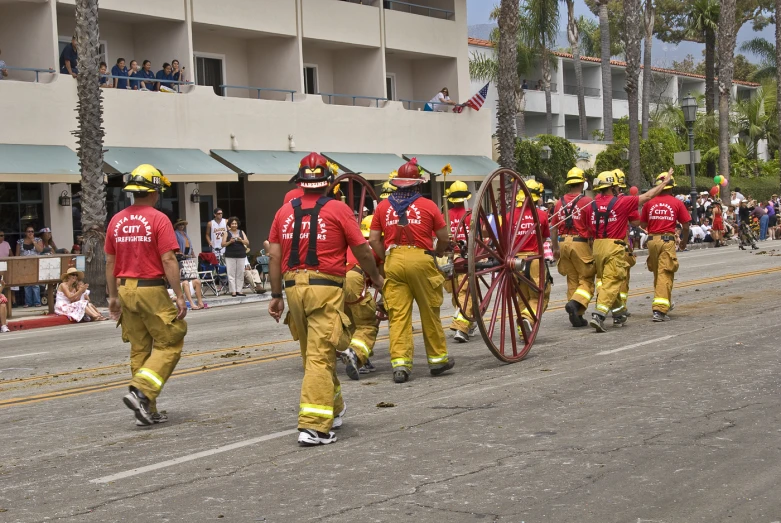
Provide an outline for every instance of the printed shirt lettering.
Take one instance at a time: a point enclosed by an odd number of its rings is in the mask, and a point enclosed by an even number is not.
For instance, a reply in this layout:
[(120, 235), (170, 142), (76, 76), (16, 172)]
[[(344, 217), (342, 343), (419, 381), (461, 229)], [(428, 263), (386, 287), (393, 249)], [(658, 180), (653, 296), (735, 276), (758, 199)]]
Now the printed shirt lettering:
[(167, 252), (179, 250), (174, 231), (170, 221), (163, 213), (151, 207), (134, 205), (119, 212), (112, 219), (108, 227), (105, 248), (105, 252), (116, 256), (114, 275), (120, 277), (150, 279), (162, 278), (165, 274), (160, 256)]
[(676, 223), (685, 223), (692, 220), (684, 204), (676, 198), (668, 193), (654, 198), (643, 206), (641, 214), (641, 220), (649, 225), (647, 227), (648, 234), (653, 234), (674, 233), (676, 228)]
[[(439, 209), (434, 202), (426, 198), (421, 197), (409, 206), (407, 213), (408, 226), (415, 246), (428, 250), (433, 249), (433, 239), (435, 232), (447, 226)], [(388, 200), (383, 200), (376, 208), (370, 230), (382, 231), (384, 235), (384, 241), (386, 249), (395, 243), (399, 218)]]

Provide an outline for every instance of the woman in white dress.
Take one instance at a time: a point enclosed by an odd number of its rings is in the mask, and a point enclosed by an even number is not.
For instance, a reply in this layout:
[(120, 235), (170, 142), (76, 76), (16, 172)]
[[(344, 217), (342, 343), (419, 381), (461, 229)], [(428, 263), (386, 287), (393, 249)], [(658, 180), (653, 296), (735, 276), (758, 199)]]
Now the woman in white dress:
[(54, 310), (56, 315), (66, 316), (70, 319), (76, 322), (87, 321), (103, 321), (109, 319), (101, 314), (89, 301), (89, 285), (83, 282), (84, 273), (74, 268), (69, 268), (66, 273), (62, 276), (62, 283), (59, 287), (57, 292)]

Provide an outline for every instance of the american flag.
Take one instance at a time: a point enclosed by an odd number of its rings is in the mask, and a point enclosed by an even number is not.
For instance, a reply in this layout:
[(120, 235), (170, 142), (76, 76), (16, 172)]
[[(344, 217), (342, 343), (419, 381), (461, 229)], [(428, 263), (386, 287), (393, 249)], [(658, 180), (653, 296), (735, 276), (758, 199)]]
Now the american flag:
[(453, 108), (453, 112), (460, 113), (462, 112), (464, 107), (468, 106), (475, 110), (475, 111), (479, 111), (484, 103), (487, 96), (490, 83), (489, 82), (464, 104), (459, 105)]

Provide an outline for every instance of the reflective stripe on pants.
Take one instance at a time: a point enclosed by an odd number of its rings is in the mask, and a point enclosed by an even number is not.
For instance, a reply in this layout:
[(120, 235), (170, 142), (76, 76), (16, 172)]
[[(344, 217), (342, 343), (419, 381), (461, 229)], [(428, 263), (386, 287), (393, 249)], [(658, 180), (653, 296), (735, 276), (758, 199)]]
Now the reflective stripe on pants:
[(593, 247), (596, 269), (596, 276), (600, 281), (596, 308), (598, 312), (604, 315), (614, 310), (622, 311), (623, 305), (620, 296), (621, 286), (625, 279), (628, 265), (624, 246), (616, 243), (614, 239), (595, 239)]
[(557, 266), (558, 272), (567, 279), (567, 300), (574, 300), (580, 305), (579, 313), (584, 315), (595, 289), (594, 279), (596, 271), (592, 249), (588, 242), (575, 242), (571, 236), (566, 236), (559, 242), (560, 250), (560, 256)]
[(364, 289), (364, 277), (356, 271), (348, 271), (344, 282), (345, 300), (345, 311), (352, 324), (350, 329), (352, 338), (350, 344), (357, 356), (361, 366), (365, 364), (373, 354), (373, 350), (378, 332), (378, 322), (376, 316), (376, 303), (374, 299), (374, 292), (373, 288), (368, 288), (364, 297), (359, 301), (360, 296)]
[(656, 237), (648, 242), (648, 250), (647, 267), (654, 275), (654, 299), (652, 303), (652, 310), (666, 314), (670, 308), (672, 291), (674, 283), (674, 276), (679, 267), (679, 263), (677, 259), (676, 249), (674, 241), (666, 241)]

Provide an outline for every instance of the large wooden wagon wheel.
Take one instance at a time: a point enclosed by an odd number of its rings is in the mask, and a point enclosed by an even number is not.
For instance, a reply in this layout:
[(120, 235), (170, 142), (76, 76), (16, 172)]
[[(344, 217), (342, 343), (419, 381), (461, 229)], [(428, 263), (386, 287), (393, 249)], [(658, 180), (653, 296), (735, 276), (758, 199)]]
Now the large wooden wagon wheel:
[[(543, 258), (543, 240), (540, 225), (531, 195), (520, 175), (509, 169), (502, 168), (493, 172), (479, 188), (471, 218), (468, 251), (469, 282), (475, 320), (485, 342), (492, 353), (502, 361), (510, 363), (519, 361), (525, 357), (532, 346), (540, 327), (543, 309), (547, 271)], [(529, 233), (535, 236), (537, 254), (527, 257), (517, 256), (523, 241)], [(537, 292), (538, 299), (528, 300), (521, 292), (522, 283)], [(525, 309), (529, 310), (531, 329), (521, 328), (521, 311)], [(533, 228), (521, 229), (521, 219), (528, 211), (533, 217)], [(528, 268), (534, 260), (539, 260), (534, 274), (541, 285), (535, 283)], [(519, 191), (523, 191), (525, 198), (522, 205), (516, 208), (516, 196)]]
[[(469, 296), (468, 259), (468, 236), (467, 231), (471, 218), (472, 210), (467, 210), (458, 223), (453, 238), (457, 244), (460, 257), (456, 258), (454, 262), (454, 269), (450, 280), (452, 292), (452, 300), (454, 304), (461, 312), (461, 313), (470, 323), (474, 321), (474, 315), (470, 306), (468, 309), (466, 301), (461, 299), (461, 294), (464, 289), (467, 289), (466, 296)], [(466, 241), (459, 239), (466, 238)]]
[[(337, 177), (328, 188), (327, 194), (340, 198), (352, 209), (355, 217), (359, 225), (364, 218), (369, 214), (363, 209), (368, 209), (370, 213), (373, 211), (377, 196), (371, 184), (364, 178), (358, 174), (352, 173), (346, 173)], [(362, 295), (363, 297), (366, 292), (374, 292), (374, 300), (378, 303), (377, 314), (378, 320), (383, 321), (388, 319), (384, 308), (378, 305), (382, 303), (381, 292), (371, 289), (366, 283)], [(338, 187), (338, 193), (334, 195), (334, 189)]]

